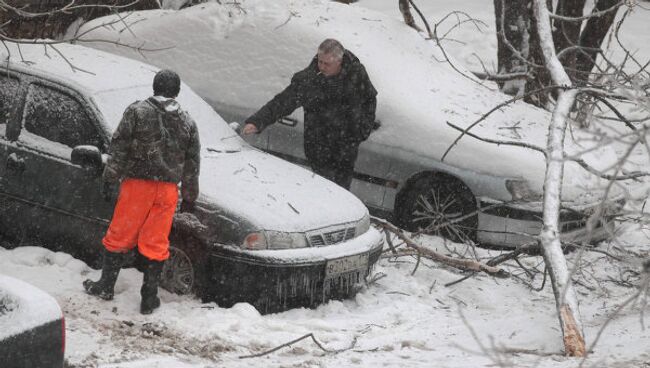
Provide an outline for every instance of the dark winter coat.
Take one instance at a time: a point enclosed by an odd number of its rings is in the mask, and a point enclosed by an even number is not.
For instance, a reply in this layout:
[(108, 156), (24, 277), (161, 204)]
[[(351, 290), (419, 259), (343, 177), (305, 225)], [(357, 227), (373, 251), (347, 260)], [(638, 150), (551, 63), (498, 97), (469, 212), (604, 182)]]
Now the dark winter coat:
[(175, 100), (160, 101), (153, 97), (143, 101), (138, 101), (130, 105), (125, 111), (122, 119), (112, 138), (110, 149), (111, 156), (104, 170), (104, 181), (116, 182), (125, 178), (135, 178), (177, 183), (181, 183), (182, 200), (193, 203), (198, 196), (199, 188), (198, 180), (200, 163), (200, 144), (196, 124), (190, 116), (180, 108)]
[(343, 57), (341, 71), (337, 76), (327, 77), (319, 73), (317, 56), (313, 59), (309, 66), (293, 76), (290, 85), (249, 118), (247, 122), (253, 123), (260, 131), (272, 124), (282, 117), (290, 114), (301, 105), (304, 110), (304, 146), (306, 157), (313, 166), (328, 166), (333, 162), (353, 166), (358, 152), (358, 145), (368, 137), (374, 125), (377, 93), (368, 76), (364, 67), (356, 56), (346, 50)]

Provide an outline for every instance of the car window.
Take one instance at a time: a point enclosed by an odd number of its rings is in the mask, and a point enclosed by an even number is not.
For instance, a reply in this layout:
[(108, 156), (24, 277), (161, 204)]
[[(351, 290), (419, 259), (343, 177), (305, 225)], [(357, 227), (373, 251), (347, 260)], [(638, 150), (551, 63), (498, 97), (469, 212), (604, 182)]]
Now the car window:
[(83, 105), (70, 95), (49, 87), (37, 84), (32, 84), (28, 92), (23, 122), (25, 130), (48, 140), (64, 144), (70, 147), (81, 145), (92, 145), (98, 147), (102, 147), (102, 139), (97, 129), (88, 115)]
[(4, 136), (6, 127), (6, 125), (10, 119), (10, 115), (17, 100), (19, 85), (19, 81), (18, 79), (0, 72), (0, 136)]

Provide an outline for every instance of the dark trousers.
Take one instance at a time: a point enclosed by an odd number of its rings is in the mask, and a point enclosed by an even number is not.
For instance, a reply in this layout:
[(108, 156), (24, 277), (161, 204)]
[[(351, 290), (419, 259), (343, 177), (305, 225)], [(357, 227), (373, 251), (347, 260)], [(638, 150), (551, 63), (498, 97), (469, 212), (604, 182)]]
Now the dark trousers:
[(335, 142), (318, 142), (320, 143), (305, 144), (305, 153), (311, 167), (316, 174), (320, 175), (344, 188), (349, 190), (353, 176), (355, 162), (358, 155), (358, 144)]
[(312, 170), (317, 174), (329, 180), (334, 182), (340, 186), (348, 190), (350, 189), (351, 183), (353, 176), (353, 171), (354, 167), (328, 166), (320, 166), (312, 165)]

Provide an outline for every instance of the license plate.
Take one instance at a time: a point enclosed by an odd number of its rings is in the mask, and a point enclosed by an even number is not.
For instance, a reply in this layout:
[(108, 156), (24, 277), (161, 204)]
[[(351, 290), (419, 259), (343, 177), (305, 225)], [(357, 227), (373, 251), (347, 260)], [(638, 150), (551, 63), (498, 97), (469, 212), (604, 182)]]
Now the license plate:
[(357, 270), (367, 269), (368, 265), (368, 254), (360, 254), (358, 255), (350, 256), (332, 260), (328, 261), (326, 265), (326, 269), (325, 276), (328, 278), (341, 274)]

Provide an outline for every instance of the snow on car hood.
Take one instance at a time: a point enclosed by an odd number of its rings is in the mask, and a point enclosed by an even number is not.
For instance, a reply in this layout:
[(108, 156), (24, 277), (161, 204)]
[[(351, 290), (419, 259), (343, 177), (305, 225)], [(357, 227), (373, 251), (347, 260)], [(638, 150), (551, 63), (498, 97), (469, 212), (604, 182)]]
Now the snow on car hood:
[(23, 332), (33, 328), (56, 320), (62, 317), (62, 313), (56, 301), (53, 297), (41, 290), (27, 283), (12, 277), (0, 275), (0, 340)]
[[(420, 156), (439, 161), (460, 133), (449, 125), (467, 128), (510, 97), (484, 85), (450, 56), (399, 20), (359, 6), (351, 6), (323, 0), (243, 0), (235, 5), (208, 3), (178, 11), (150, 11), (129, 13), (130, 33), (107, 27), (98, 27), (86, 37), (118, 40), (122, 43), (169, 49), (146, 58), (136, 49), (117, 48), (107, 43), (95, 43), (91, 46), (178, 70), (185, 81), (200, 95), (210, 101), (255, 110), (284, 88), (294, 73), (309, 64), (319, 43), (325, 38), (336, 37), (361, 60), (378, 92), (377, 117), (383, 125), (371, 135), (370, 140), (399, 154)], [(541, 153), (522, 148), (484, 142), (466, 135), (454, 146), (445, 159), (446, 163), (474, 173), (507, 178), (526, 178), (534, 190), (541, 193), (545, 171), (544, 157)], [(551, 114), (520, 101), (497, 110), (470, 131), (480, 137), (496, 140), (523, 142), (545, 149)], [(564, 197), (571, 198), (582, 195), (585, 187), (592, 191), (601, 184), (595, 177), (572, 165), (567, 165)], [(604, 167), (602, 154), (588, 154), (581, 158), (598, 167)], [(114, 18), (107, 17), (94, 20), (84, 27), (89, 29)], [(581, 150), (571, 141), (572, 136), (567, 134), (567, 151), (574, 152)], [(262, 58), (249, 56), (242, 47), (255, 50)]]
[(244, 217), (261, 230), (273, 230), (287, 232), (303, 232), (337, 224), (360, 221), (368, 211), (360, 200), (343, 188), (307, 170), (255, 149), (245, 147), (239, 152), (218, 152), (209, 147), (201, 160), (200, 190), (203, 197), (227, 211)]

